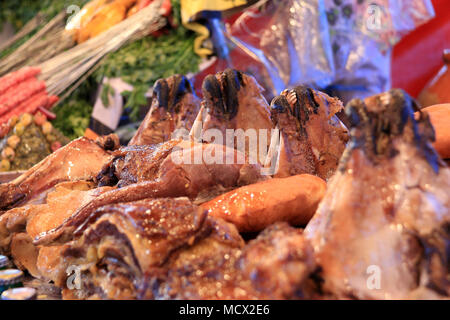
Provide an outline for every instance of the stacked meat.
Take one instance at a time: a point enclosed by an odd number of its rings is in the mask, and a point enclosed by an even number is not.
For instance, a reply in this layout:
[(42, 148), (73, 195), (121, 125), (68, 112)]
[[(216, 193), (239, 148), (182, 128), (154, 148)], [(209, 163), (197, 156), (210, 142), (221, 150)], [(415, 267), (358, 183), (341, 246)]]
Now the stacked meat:
[[(82, 138), (64, 147), (9, 184), (0, 186), (0, 250), (12, 256), (17, 266), (46, 281), (54, 281), (67, 299), (254, 299), (347, 298), (383, 298), (449, 296), (448, 262), (450, 191), (448, 170), (432, 148), (433, 130), (425, 114), (415, 121), (412, 100), (400, 91), (394, 91), (363, 101), (352, 101), (347, 108), (352, 124), (351, 141), (347, 147), (348, 131), (335, 115), (343, 106), (338, 100), (306, 87), (285, 91), (269, 105), (262, 96), (260, 87), (252, 77), (232, 69), (206, 78), (203, 87), (204, 100), (200, 103), (186, 77), (175, 76), (157, 82), (150, 111), (129, 146), (118, 148), (117, 137), (109, 136), (95, 142)], [(258, 151), (250, 150), (250, 134), (239, 144), (208, 138), (238, 130), (249, 133), (254, 129), (269, 132), (268, 141), (257, 135)], [(381, 289), (367, 288), (367, 271), (381, 269)], [(70, 283), (67, 270), (78, 271), (74, 287)], [(185, 132), (180, 139), (173, 137), (180, 130)], [(239, 141), (239, 135), (231, 135), (233, 142)]]

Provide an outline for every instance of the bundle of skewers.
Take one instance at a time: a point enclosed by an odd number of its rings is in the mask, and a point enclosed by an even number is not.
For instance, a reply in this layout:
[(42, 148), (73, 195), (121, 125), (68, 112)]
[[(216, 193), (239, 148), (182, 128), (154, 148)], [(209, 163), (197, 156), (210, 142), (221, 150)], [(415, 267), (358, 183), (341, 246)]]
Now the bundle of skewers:
[(42, 73), (40, 78), (46, 82), (48, 90), (51, 94), (58, 95), (69, 89), (69, 93), (74, 89), (90, 74), (106, 55), (117, 50), (125, 44), (135, 41), (156, 31), (164, 27), (167, 23), (165, 16), (168, 13), (161, 6), (164, 0), (157, 0), (147, 7), (112, 27), (108, 30), (45, 62), (39, 65)]
[(73, 37), (70, 33), (65, 31), (66, 12), (61, 12), (49, 22), (44, 25), (44, 18), (39, 14), (33, 19), (14, 37), (4, 45), (1, 46), (2, 50), (5, 48), (5, 45), (12, 45), (24, 37), (39, 29), (31, 38), (10, 54), (0, 60), (0, 75), (4, 75), (9, 72), (15, 71), (28, 65), (36, 65), (43, 62), (52, 57), (76, 45)]
[(148, 6), (100, 34), (70, 49), (59, 54), (44, 62), (32, 67), (24, 67), (0, 78), (0, 125), (6, 123), (14, 116), (18, 116), (24, 113), (34, 114), (39, 110), (45, 113), (60, 100), (58, 96), (64, 93), (61, 100), (68, 96), (75, 89), (95, 70), (105, 56), (126, 44), (148, 35), (164, 27), (167, 23), (167, 8), (163, 7), (164, 0), (156, 0)]

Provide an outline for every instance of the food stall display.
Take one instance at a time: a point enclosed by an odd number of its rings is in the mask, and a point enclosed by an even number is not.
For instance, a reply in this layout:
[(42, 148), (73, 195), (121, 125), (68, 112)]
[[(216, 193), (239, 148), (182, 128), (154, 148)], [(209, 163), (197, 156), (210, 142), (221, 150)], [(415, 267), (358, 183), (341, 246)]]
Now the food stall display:
[[(388, 6), (386, 0), (362, 1), (293, 0), (287, 1), (198, 1), (190, 8), (184, 0), (80, 0), (80, 11), (68, 18), (65, 5), (43, 2), (0, 51), (0, 300), (135, 300), (247, 300), (450, 299), (450, 101), (445, 101), (445, 70), (427, 86), (419, 101), (432, 101), (424, 106), (401, 88), (390, 88), (391, 47), (406, 33), (431, 19), (434, 14), (430, 0), (407, 0), (414, 7)], [(365, 18), (382, 7), (386, 15), (363, 25)], [(32, 53), (45, 43), (46, 51)], [(70, 41), (56, 45), (63, 37)], [(19, 14), (9, 16), (12, 23)]]

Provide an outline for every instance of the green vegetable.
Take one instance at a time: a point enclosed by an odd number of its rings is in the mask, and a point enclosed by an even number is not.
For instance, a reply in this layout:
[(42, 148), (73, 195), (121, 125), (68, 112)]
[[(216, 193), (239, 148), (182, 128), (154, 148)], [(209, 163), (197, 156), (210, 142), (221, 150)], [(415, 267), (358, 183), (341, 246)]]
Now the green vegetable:
[[(90, 77), (61, 104), (51, 110), (57, 114), (57, 119), (52, 122), (53, 126), (58, 129), (66, 136), (72, 139), (82, 136), (88, 126), (93, 108), (92, 101), (92, 95), (105, 76), (109, 78), (120, 77), (126, 82), (134, 86), (133, 92), (125, 92), (121, 93), (127, 98), (125, 108), (131, 108), (130, 116), (133, 121), (138, 120), (140, 107), (147, 104), (145, 94), (157, 79), (168, 77), (175, 74), (184, 74), (197, 72), (200, 59), (193, 50), (195, 35), (182, 26), (180, 20), (179, 0), (172, 0), (174, 11), (174, 20), (178, 22), (178, 27), (167, 34), (156, 38), (151, 36), (130, 44), (109, 55), (96, 72)], [(100, 96), (104, 105), (108, 105), (107, 98), (113, 91), (110, 86), (104, 86), (104, 90)]]
[(90, 0), (38, 0), (40, 1), (32, 0), (2, 0), (0, 3), (0, 30), (4, 22), (10, 22), (17, 30), (21, 28), (39, 12), (44, 13), (49, 20), (55, 16), (64, 9), (72, 5), (78, 5), (80, 8)]
[(105, 107), (109, 107), (109, 97), (114, 96), (115, 92), (114, 88), (109, 84), (107, 83), (103, 85), (103, 89), (101, 93), (101, 98), (102, 102)]
[(62, 103), (53, 108), (51, 111), (55, 113), (57, 117), (52, 121), (52, 125), (70, 139), (74, 139), (82, 136), (89, 125), (90, 117), (93, 110), (93, 104), (91, 103), (92, 93), (96, 91), (96, 84), (90, 79), (88, 79), (77, 89)]
[[(128, 98), (125, 108), (131, 107), (131, 120), (138, 120), (139, 108), (147, 103), (145, 94), (148, 90), (158, 79), (168, 77), (175, 74), (185, 74), (197, 71), (200, 59), (195, 53), (193, 47), (195, 36), (194, 34), (180, 25), (178, 28), (172, 30), (167, 34), (156, 38), (151, 36), (145, 38), (132, 43), (109, 55), (99, 68), (93, 75), (100, 84), (104, 76), (111, 78), (119, 77), (127, 83), (133, 85), (134, 89), (132, 93), (129, 92), (124, 95)], [(109, 90), (106, 86), (105, 90)]]
[(71, 139), (77, 138), (83, 135), (86, 129), (89, 125), (89, 120), (93, 109), (92, 105), (87, 102), (83, 100), (71, 100), (64, 104), (55, 107), (55, 111), (57, 115), (57, 117), (52, 123), (55, 127), (59, 129), (64, 135)]

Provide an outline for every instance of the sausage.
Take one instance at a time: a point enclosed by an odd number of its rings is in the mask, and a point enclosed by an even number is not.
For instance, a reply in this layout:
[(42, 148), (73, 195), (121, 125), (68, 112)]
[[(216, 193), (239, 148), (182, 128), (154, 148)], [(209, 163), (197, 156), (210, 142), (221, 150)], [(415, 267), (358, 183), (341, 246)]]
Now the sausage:
[(207, 210), (210, 215), (221, 218), (236, 225), (240, 232), (254, 232), (259, 231), (272, 224), (278, 221), (285, 221), (293, 225), (306, 225), (312, 217), (325, 193), (326, 189), (326, 182), (319, 177), (307, 174), (301, 174), (285, 178), (275, 178), (239, 188), (224, 194), (212, 200), (201, 205), (201, 207)]
[(427, 112), (429, 116), (435, 131), (435, 137), (436, 139), (433, 145), (436, 150), (443, 159), (450, 159), (450, 104), (440, 104), (436, 105), (430, 106), (420, 110), (423, 112)]

